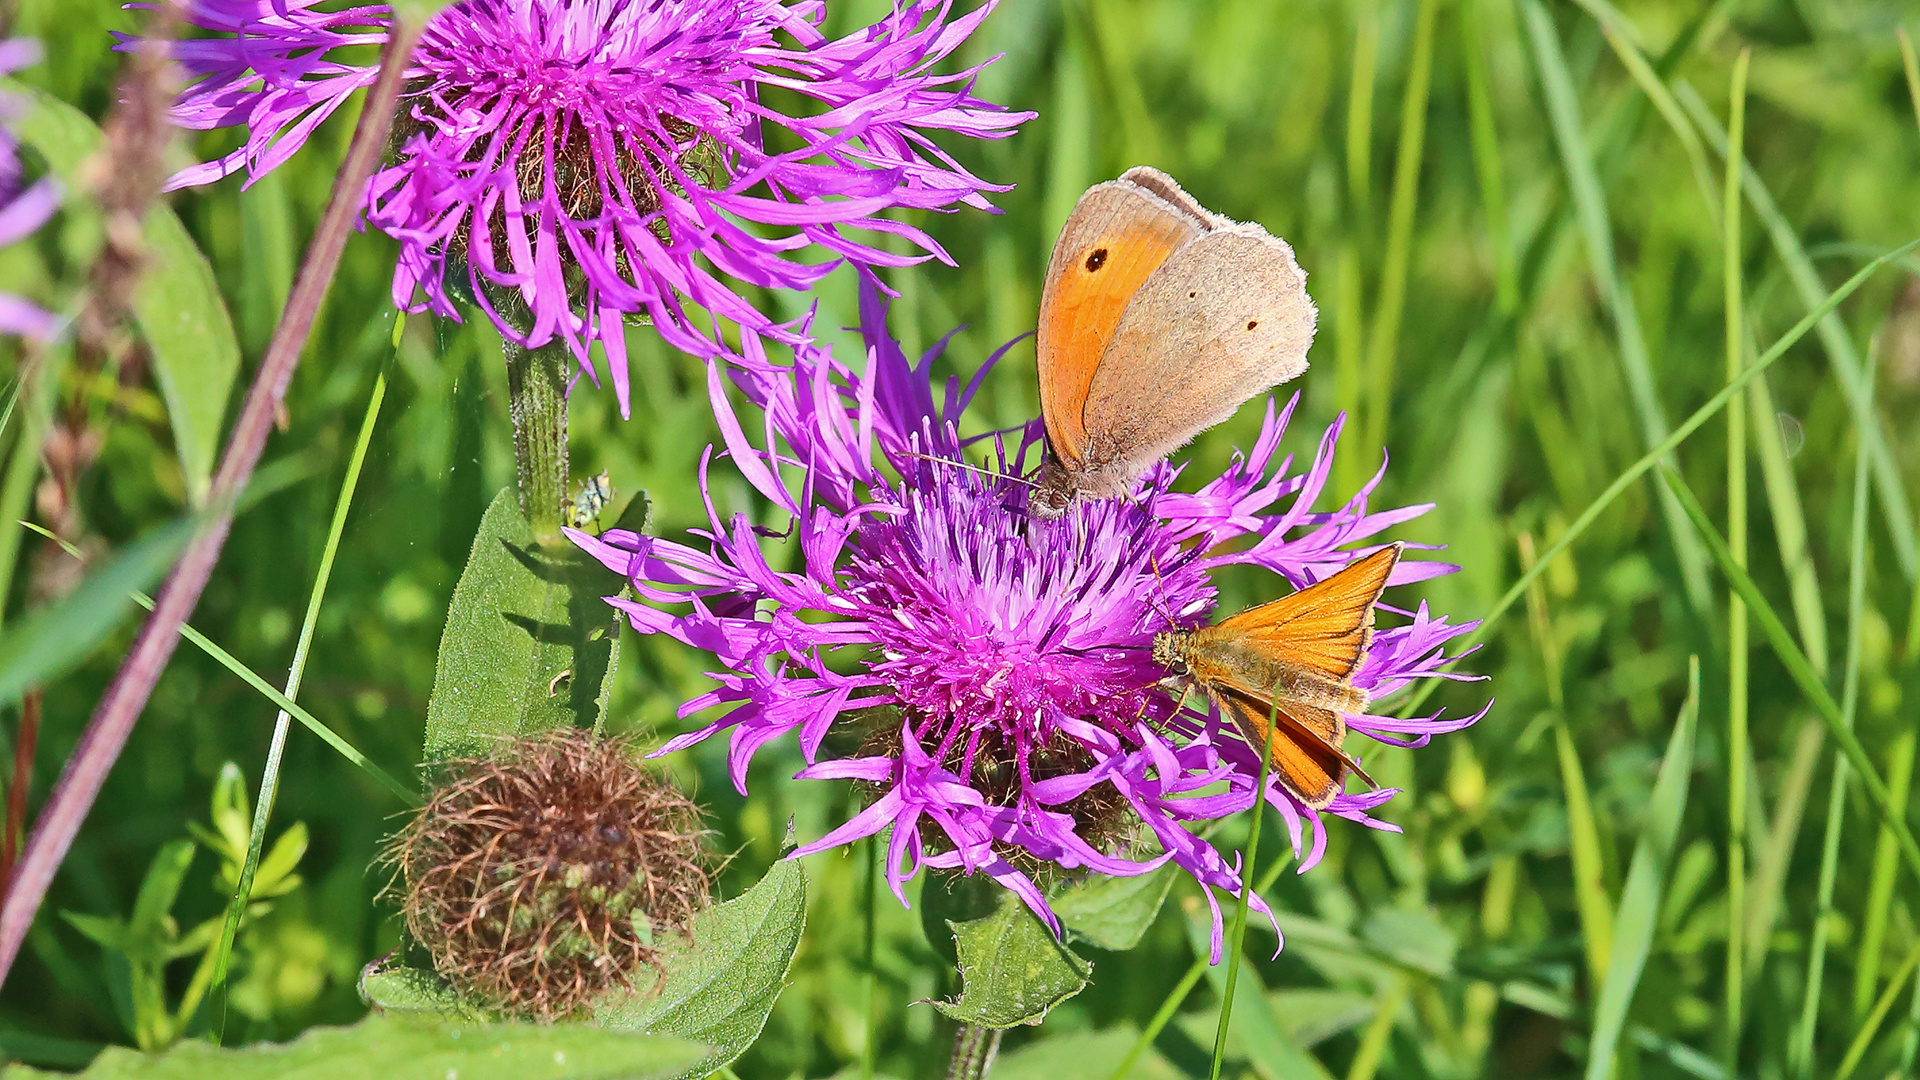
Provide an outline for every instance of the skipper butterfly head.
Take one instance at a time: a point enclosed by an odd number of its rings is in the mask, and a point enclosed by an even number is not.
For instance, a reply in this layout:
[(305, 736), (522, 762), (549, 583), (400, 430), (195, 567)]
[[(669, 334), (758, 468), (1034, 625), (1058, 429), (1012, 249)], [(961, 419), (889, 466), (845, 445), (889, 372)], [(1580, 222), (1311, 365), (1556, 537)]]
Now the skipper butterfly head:
[(1180, 636), (1177, 632), (1163, 632), (1155, 635), (1152, 644), (1152, 658), (1155, 663), (1165, 668), (1173, 675), (1184, 677), (1191, 673), (1179, 640)]

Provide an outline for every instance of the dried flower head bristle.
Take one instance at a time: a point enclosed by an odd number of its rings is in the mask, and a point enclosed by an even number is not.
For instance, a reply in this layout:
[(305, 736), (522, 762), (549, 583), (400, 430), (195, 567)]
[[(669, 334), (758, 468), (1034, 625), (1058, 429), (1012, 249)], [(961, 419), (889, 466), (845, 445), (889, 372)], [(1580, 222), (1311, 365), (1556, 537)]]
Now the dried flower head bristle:
[(443, 783), (393, 842), (388, 857), (399, 869), (402, 910), (409, 933), (430, 952), (435, 968), (465, 995), (510, 1015), (549, 1021), (580, 1013), (596, 996), (630, 982), (643, 967), (659, 967), (655, 944), (663, 935), (682, 933), (711, 896), (699, 811), (657, 771), (639, 762), (624, 741), (568, 731), (511, 742), (493, 757), (453, 762)]

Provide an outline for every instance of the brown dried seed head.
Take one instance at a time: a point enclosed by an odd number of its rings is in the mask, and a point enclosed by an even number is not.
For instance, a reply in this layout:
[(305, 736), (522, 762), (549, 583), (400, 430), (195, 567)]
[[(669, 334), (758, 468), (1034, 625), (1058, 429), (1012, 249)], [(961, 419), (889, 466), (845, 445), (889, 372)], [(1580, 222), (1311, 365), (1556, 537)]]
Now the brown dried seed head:
[(626, 743), (568, 730), (512, 742), (493, 758), (453, 762), (444, 783), (391, 843), (387, 857), (399, 870), (400, 903), (409, 933), (432, 954), (435, 968), (461, 991), (510, 1015), (550, 1021), (577, 1014), (598, 994), (629, 983), (641, 967), (659, 965), (653, 943), (663, 934), (682, 933), (711, 896), (699, 811), (655, 770), (638, 763)]

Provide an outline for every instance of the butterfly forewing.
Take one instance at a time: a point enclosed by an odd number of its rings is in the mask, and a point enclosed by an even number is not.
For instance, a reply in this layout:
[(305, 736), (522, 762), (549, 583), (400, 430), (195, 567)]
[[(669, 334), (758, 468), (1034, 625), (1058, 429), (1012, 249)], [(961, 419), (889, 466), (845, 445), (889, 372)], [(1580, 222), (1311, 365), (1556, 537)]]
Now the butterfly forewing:
[(1237, 614), (1216, 625), (1196, 632), (1196, 636), (1211, 640), (1233, 641), (1272, 659), (1308, 668), (1338, 680), (1347, 680), (1364, 656), (1371, 637), (1374, 606), (1401, 554), (1402, 545), (1394, 544), (1364, 557), (1326, 579), (1284, 597)]
[(1207, 223), (1130, 179), (1093, 186), (1079, 201), (1055, 243), (1041, 304), (1037, 347), (1041, 405), (1052, 448), (1072, 467), (1079, 467), (1085, 450), (1084, 405), (1097, 368), (1127, 305), (1141, 285), (1178, 250), (1206, 232)]

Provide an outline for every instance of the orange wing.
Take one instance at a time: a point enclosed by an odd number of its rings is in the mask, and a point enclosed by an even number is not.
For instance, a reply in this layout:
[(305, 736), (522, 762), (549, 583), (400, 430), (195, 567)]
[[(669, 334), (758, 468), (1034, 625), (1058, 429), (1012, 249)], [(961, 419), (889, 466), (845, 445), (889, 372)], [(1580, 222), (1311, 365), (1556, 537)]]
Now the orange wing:
[(1052, 254), (1041, 304), (1036, 345), (1041, 405), (1050, 446), (1069, 467), (1077, 469), (1084, 460), (1085, 434), (1082, 409), (1095, 372), (1125, 308), (1143, 282), (1177, 250), (1206, 231), (1205, 222), (1128, 179), (1096, 185), (1083, 195), (1059, 236)]
[[(1289, 702), (1276, 709), (1271, 702), (1262, 702), (1252, 695), (1231, 689), (1210, 694), (1223, 713), (1232, 719), (1253, 746), (1268, 746), (1270, 764), (1285, 786), (1310, 807), (1323, 810), (1341, 790), (1344, 773), (1350, 769), (1372, 787), (1379, 785), (1339, 747), (1345, 736), (1345, 723), (1331, 710)], [(1269, 716), (1276, 720), (1278, 730), (1269, 739)]]
[(1375, 605), (1401, 555), (1403, 545), (1397, 543), (1354, 562), (1331, 577), (1289, 595), (1235, 615), (1198, 633), (1238, 640), (1250, 648), (1344, 681), (1362, 661), (1371, 637)]

